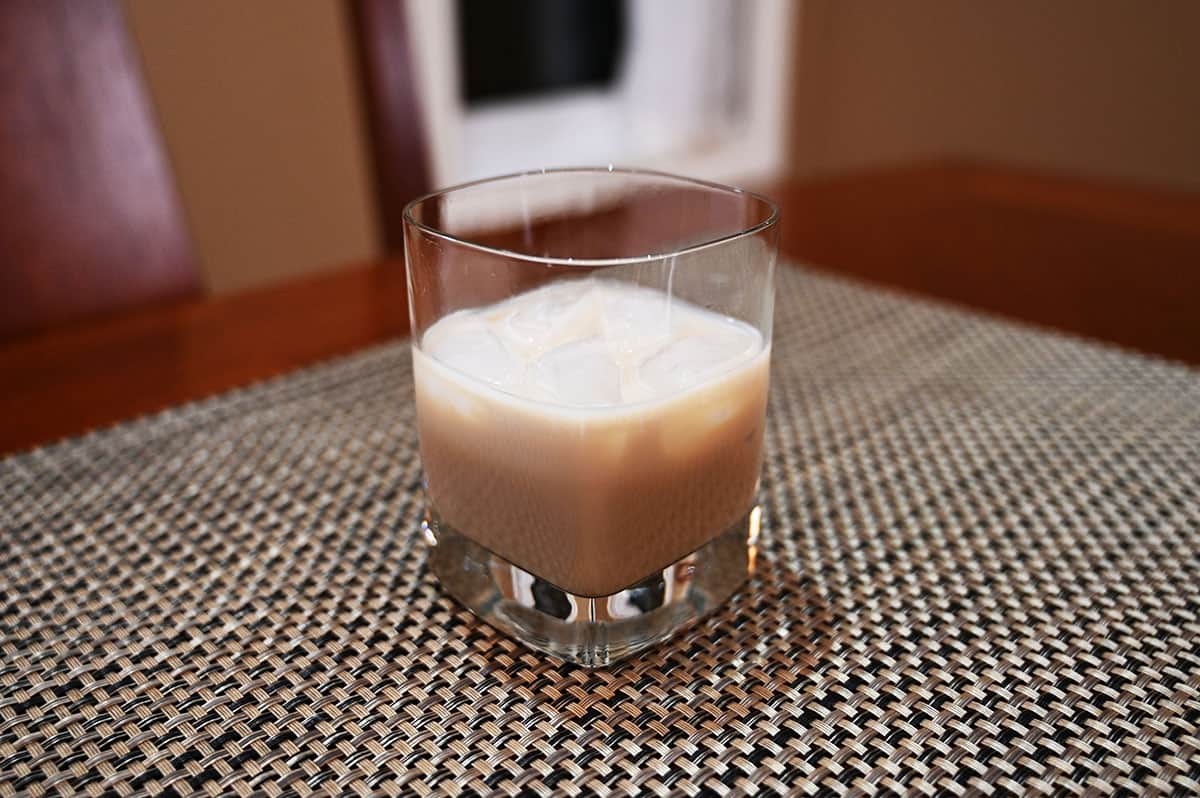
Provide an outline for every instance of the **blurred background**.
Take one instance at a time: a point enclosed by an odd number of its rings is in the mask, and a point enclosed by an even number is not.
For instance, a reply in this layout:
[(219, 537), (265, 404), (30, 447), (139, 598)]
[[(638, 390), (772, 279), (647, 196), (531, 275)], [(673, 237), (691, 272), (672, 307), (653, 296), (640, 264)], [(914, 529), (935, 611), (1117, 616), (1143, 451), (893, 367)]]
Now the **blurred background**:
[[(47, 328), (174, 297), (221, 297), (376, 261), (398, 252), (400, 211), (405, 201), (432, 188), (518, 170), (582, 164), (641, 166), (741, 184), (772, 193), (785, 207), (784, 253), (819, 266), (1188, 360), (1200, 361), (1200, 326), (1194, 306), (1200, 290), (1200, 93), (1199, 4), (1188, 0), (1016, 0), (988, 4), (941, 0), (368, 0), (5, 0), (0, 15), (0, 337), (19, 338)], [(113, 290), (134, 262), (136, 290)]]
[[(455, 0), (376, 4), (322, 0), (243, 2), (236, 0), (128, 0), (126, 11), (201, 260), (205, 284), (213, 292), (235, 291), (292, 275), (375, 257), (384, 249), (398, 206), (377, 195), (376, 165), (387, 162), (399, 139), (417, 135), (414, 156), (424, 161), (425, 179), (412, 181), (417, 191), (517, 171), (564, 165), (629, 164), (736, 182), (771, 180), (788, 170), (787, 122), (801, 7), (787, 0)], [(395, 95), (411, 90), (415, 94), (407, 106), (388, 117)], [(390, 98), (372, 96), (379, 83)], [(372, 152), (372, 136), (386, 140)]]

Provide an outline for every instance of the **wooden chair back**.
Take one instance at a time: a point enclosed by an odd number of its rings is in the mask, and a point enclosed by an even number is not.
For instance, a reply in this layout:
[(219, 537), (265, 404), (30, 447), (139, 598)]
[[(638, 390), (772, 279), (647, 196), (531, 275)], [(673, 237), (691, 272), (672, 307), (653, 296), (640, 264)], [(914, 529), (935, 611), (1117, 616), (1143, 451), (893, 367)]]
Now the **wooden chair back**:
[(386, 252), (397, 255), (403, 252), (403, 208), (411, 200), (429, 191), (431, 184), (413, 67), (403, 0), (354, 0), (352, 7), (373, 161), (377, 203)]

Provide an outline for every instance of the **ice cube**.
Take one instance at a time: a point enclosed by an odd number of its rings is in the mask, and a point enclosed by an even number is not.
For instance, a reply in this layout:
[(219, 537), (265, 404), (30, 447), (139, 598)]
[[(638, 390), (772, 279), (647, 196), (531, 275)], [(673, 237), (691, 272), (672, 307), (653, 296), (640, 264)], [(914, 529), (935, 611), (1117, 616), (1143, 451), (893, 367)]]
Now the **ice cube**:
[(742, 330), (731, 324), (728, 329), (710, 330), (675, 340), (641, 363), (638, 374), (640, 380), (661, 395), (677, 392), (698, 386), (726, 369), (750, 351), (754, 341), (749, 330)]
[(607, 291), (604, 297), (603, 326), (605, 336), (616, 346), (625, 351), (641, 348), (652, 342), (656, 349), (669, 332), (670, 318), (670, 298), (665, 294), (649, 289), (638, 289), (632, 286), (622, 286), (621, 290)]
[(534, 379), (540, 387), (561, 403), (574, 406), (609, 406), (621, 403), (621, 372), (609, 347), (603, 339), (597, 336), (560, 345), (537, 360), (533, 368)]
[(572, 280), (552, 284), (523, 299), (516, 311), (503, 320), (501, 327), (504, 334), (522, 348), (543, 348), (552, 347), (570, 340), (590, 337), (598, 332), (598, 321), (592, 281)]
[(484, 325), (480, 324), (457, 329), (451, 334), (441, 335), (424, 343), (424, 348), (427, 353), (444, 364), (467, 375), (498, 386), (511, 382), (518, 375), (520, 368), (518, 361), (512, 356), (502, 341)]

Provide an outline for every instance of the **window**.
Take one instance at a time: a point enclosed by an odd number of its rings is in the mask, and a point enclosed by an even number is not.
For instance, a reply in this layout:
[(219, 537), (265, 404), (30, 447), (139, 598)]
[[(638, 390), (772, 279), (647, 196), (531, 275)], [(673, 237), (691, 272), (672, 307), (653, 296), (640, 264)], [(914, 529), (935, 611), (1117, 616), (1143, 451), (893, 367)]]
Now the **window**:
[(408, 0), (409, 26), (436, 184), (443, 185), (517, 171), (559, 166), (606, 165), (637, 166), (743, 183), (773, 178), (783, 169), (787, 71), (790, 63), (791, 3), (786, 0), (523, 0), (498, 4), (492, 0), (462, 0), (458, 3), (430, 3)]

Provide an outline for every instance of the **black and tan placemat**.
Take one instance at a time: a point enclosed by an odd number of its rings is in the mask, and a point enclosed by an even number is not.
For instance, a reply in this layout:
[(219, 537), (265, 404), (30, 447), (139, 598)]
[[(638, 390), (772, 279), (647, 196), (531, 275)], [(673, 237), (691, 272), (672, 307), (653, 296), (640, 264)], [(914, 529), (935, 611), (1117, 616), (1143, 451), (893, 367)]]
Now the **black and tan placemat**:
[(788, 791), (798, 794), (1200, 793), (1200, 375), (1184, 368), (789, 269), (781, 273), (764, 498), (767, 519), (757, 575), (726, 609), (673, 642), (626, 664), (598, 672), (563, 666), (503, 638), (440, 595), (415, 532), (421, 504), (406, 346), (392, 344), (225, 396), (0, 462), (0, 797), (18, 794), (595, 794), (686, 795)]

